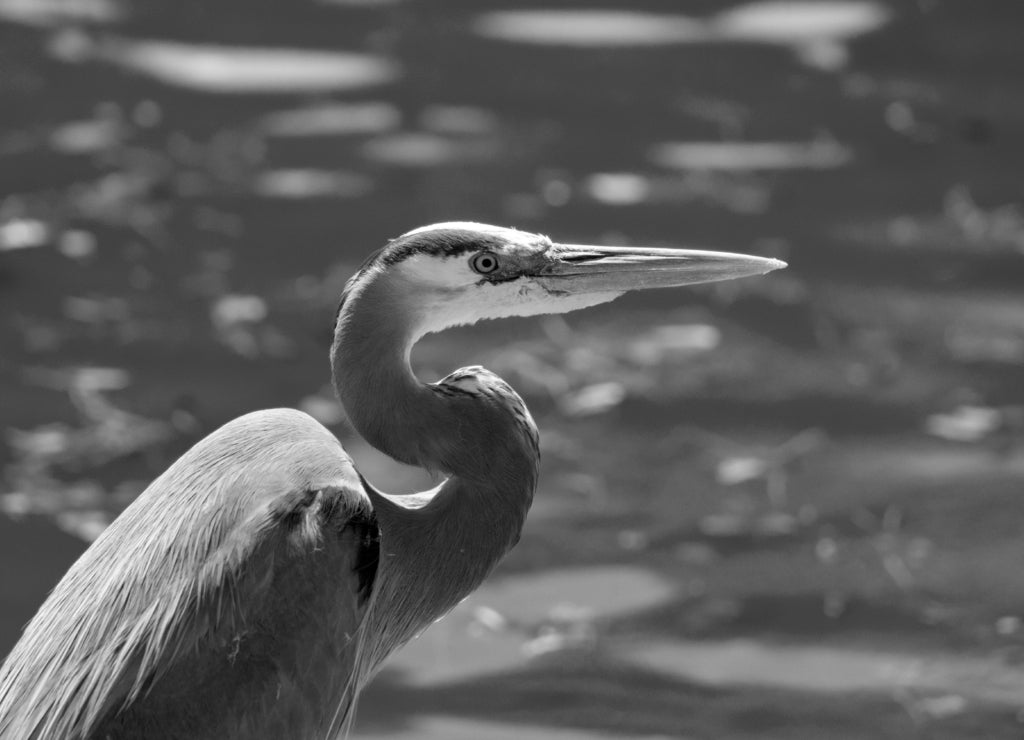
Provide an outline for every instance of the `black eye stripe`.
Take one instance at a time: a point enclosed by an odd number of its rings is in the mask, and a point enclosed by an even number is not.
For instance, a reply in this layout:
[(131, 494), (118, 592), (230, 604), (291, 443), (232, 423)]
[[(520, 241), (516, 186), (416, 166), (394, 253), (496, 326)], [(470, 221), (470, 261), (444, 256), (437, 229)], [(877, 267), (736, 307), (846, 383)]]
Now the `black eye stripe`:
[(498, 259), (494, 254), (485, 251), (476, 254), (470, 259), (471, 268), (479, 274), (488, 274), (492, 273), (498, 269), (499, 265)]

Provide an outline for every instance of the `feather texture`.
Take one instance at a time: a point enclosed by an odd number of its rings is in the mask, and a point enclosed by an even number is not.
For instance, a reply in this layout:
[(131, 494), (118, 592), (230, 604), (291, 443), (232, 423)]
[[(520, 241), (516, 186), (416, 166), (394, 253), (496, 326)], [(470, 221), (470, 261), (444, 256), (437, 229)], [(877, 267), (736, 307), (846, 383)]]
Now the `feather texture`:
[(376, 531), (370, 502), (349, 458), (328, 430), (303, 413), (282, 408), (242, 416), (204, 439), (160, 476), (86, 552), (53, 591), (0, 671), (0, 737), (52, 740), (87, 738), (253, 738), (306, 737), (329, 726), (333, 714), (315, 710), (319, 706), (333, 708), (346, 687), (336, 685), (354, 659), (352, 639), (366, 610), (365, 553)]
[[(537, 430), (521, 398), (504, 381), (481, 367), (464, 368), (433, 385), (416, 380), (408, 361), (412, 344), (425, 333), (476, 320), (575, 308), (595, 302), (542, 292), (526, 275), (552, 246), (546, 237), (458, 222), (408, 233), (372, 257), (346, 285), (336, 322), (331, 364), (336, 388), (354, 426), (371, 443), (394, 458), (450, 475), (438, 488), (410, 496), (388, 496), (363, 481), (335, 437), (308, 415), (283, 408), (239, 417), (199, 442), (140, 495), (70, 569), (35, 616), (0, 671), (0, 737), (21, 740), (257, 740), (266, 739), (323, 740), (345, 736), (352, 724), (359, 692), (385, 659), (472, 592), (517, 541), (537, 484), (539, 453)], [(483, 277), (469, 268), (466, 256), (483, 248), (501, 254), (501, 268)]]

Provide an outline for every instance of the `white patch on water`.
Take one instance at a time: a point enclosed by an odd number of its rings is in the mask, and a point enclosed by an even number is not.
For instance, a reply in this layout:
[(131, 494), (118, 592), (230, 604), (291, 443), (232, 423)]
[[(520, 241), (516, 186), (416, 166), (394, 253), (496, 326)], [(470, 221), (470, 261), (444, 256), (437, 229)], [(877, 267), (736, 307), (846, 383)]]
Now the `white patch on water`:
[(740, 141), (706, 142), (669, 142), (658, 144), (651, 148), (647, 159), (659, 166), (685, 170), (724, 171), (778, 170), (799, 169), (830, 169), (844, 165), (852, 160), (852, 153), (849, 148), (833, 140), (825, 139), (811, 142), (744, 142)]
[(651, 571), (636, 567), (612, 565), (587, 568), (573, 568), (512, 576), (487, 582), (445, 617), (389, 660), (386, 667), (398, 670), (406, 683), (423, 685), (470, 680), (527, 665), (533, 656), (550, 651), (536, 641), (539, 632), (558, 639), (548, 640), (555, 650), (574, 644), (574, 636), (592, 634), (589, 627), (595, 620), (616, 618), (655, 607), (676, 597), (676, 587)]
[(549, 617), (554, 610), (568, 606), (586, 612), (591, 619), (610, 619), (653, 608), (674, 598), (677, 593), (676, 586), (650, 570), (626, 565), (609, 565), (584, 568), (568, 568), (514, 576), (493, 580), (475, 594), (474, 600), (499, 612), (509, 619), (519, 622), (537, 622)]
[(45, 222), (30, 218), (16, 218), (0, 223), (0, 251), (11, 251), (42, 246), (49, 244), (53, 236), (51, 227)]
[(911, 653), (813, 645), (773, 644), (750, 639), (734, 639), (721, 641), (661, 641), (642, 644), (623, 644), (612, 650), (617, 656), (645, 669), (652, 669), (692, 682), (713, 686), (758, 686), (805, 692), (890, 694), (908, 691), (951, 693), (982, 701), (1017, 706), (1024, 695), (1024, 670), (1006, 663), (998, 657), (944, 653)]
[(362, 148), (363, 156), (372, 161), (393, 166), (417, 168), (435, 167), (451, 164), (492, 160), (500, 153), (494, 141), (475, 139), (461, 139), (424, 132), (407, 132), (379, 136), (367, 142)]
[(880, 29), (889, 21), (891, 13), (880, 4), (863, 0), (769, 0), (739, 6), (708, 17), (693, 17), (676, 14), (662, 14), (592, 8), (567, 10), (551, 9), (488, 12), (477, 17), (472, 26), (475, 33), (484, 37), (508, 42), (535, 45), (586, 48), (647, 47), (683, 44), (730, 43), (755, 43), (779, 45), (792, 48), (802, 63), (828, 71), (836, 70), (845, 65), (848, 54), (843, 41)]
[(373, 190), (373, 181), (368, 177), (354, 172), (323, 170), (308, 168), (292, 168), (271, 170), (259, 173), (253, 184), (253, 190), (257, 195), (268, 198), (299, 199), (320, 197), (353, 198), (360, 197), (367, 194)]
[(768, 0), (741, 6), (723, 12), (712, 18), (712, 28), (723, 40), (787, 45), (792, 47), (798, 59), (806, 65), (826, 71), (834, 71), (845, 67), (849, 54), (844, 42), (856, 37), (876, 31), (888, 23), (891, 15), (886, 8), (876, 3), (853, 0), (816, 1), (798, 0)]
[(209, 93), (258, 93), (303, 94), (358, 89), (386, 84), (399, 78), (400, 70), (397, 64), (381, 56), (345, 51), (193, 44), (184, 42), (131, 39), (107, 35), (95, 38), (70, 29), (51, 38), (50, 51), (54, 57), (70, 62), (102, 60), (171, 85)]
[(793, 51), (797, 58), (807, 66), (825, 71), (836, 71), (845, 67), (849, 59), (849, 51), (843, 43), (826, 39), (822, 39), (794, 46)]
[(53, 129), (47, 139), (48, 146), (55, 151), (68, 154), (86, 154), (106, 150), (117, 144), (123, 132), (122, 126), (117, 120), (106, 118), (90, 119), (63, 123)]
[(595, 9), (561, 10), (498, 11), (482, 14), (473, 23), (474, 32), (485, 37), (505, 41), (538, 45), (581, 47), (647, 46), (705, 41), (708, 35), (706, 24), (701, 20), (678, 15)]
[(113, 0), (76, 0), (72, 2), (68, 0), (0, 0), (0, 20), (36, 27), (47, 27), (56, 26), (70, 22), (91, 23), (96, 24), (117, 22), (123, 15), (123, 6)]
[[(518, 720), (513, 723), (497, 723), (457, 718), (427, 717), (413, 718), (410, 724), (397, 729), (388, 728), (386, 737), (390, 740), (492, 740), (611, 740), (622, 735), (586, 730), (582, 730), (545, 726), (533, 726), (524, 724)], [(378, 737), (370, 730), (365, 730), (366, 737)], [(646, 740), (656, 740), (656, 736), (651, 736)], [(645, 740), (641, 737), (635, 740)]]
[(385, 102), (339, 103), (322, 104), (274, 112), (261, 117), (256, 124), (257, 128), (266, 135), (285, 138), (379, 133), (396, 129), (401, 123), (401, 113), (393, 104)]
[(623, 352), (631, 361), (641, 366), (650, 367), (660, 366), (669, 360), (676, 360), (715, 350), (721, 343), (722, 337), (719, 329), (715, 325), (695, 323), (667, 324), (643, 330), (627, 340)]
[(366, 143), (363, 148), (363, 154), (367, 159), (386, 164), (413, 167), (433, 167), (457, 161), (463, 157), (464, 152), (457, 142), (447, 138), (431, 134), (410, 132), (378, 137)]
[(559, 399), (559, 407), (563, 413), (573, 417), (581, 417), (597, 415), (606, 412), (619, 405), (628, 397), (629, 391), (625, 385), (617, 381), (607, 381), (587, 385), (575, 390), (567, 392)]
[(580, 195), (608, 206), (627, 207), (646, 203), (655, 204), (675, 204), (696, 202), (710, 202), (738, 213), (760, 213), (767, 209), (770, 195), (767, 185), (760, 180), (734, 177), (705, 169), (652, 175), (632, 172), (599, 172), (583, 177), (579, 191)]
[(888, 22), (891, 14), (878, 3), (853, 0), (769, 0), (740, 6), (720, 13), (711, 19), (712, 25), (724, 38), (769, 43), (791, 44), (825, 39), (845, 40), (877, 30)]
[(622, 172), (611, 172), (607, 173), (595, 173), (587, 177), (584, 183), (584, 191), (593, 199), (607, 205), (623, 206), (640, 204), (648, 200), (651, 194), (652, 186), (650, 180), (647, 176), (636, 173)]

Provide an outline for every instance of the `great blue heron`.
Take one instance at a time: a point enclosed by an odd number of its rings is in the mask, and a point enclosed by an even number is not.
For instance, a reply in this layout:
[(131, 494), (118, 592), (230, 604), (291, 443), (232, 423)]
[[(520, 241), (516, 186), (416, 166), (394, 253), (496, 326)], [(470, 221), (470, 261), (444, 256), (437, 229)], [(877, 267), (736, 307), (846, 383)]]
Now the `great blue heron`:
[(312, 417), (291, 409), (261, 410), (233, 420), (200, 441), (151, 484), (96, 540), (58, 583), (0, 669), (0, 736), (6, 740), (102, 740), (120, 738), (223, 740), (342, 738), (352, 723), (357, 696), (384, 659), (471, 593), (518, 539), (538, 481), (538, 432), (521, 398), (501, 378), (479, 366), (459, 369), (436, 383), (420, 383), (410, 367), (410, 348), (424, 334), (485, 319), (570, 311), (612, 300), (628, 290), (676, 286), (760, 274), (785, 266), (778, 260), (719, 252), (567, 245), (513, 229), (459, 222), (419, 228), (391, 241), (368, 260), (346, 284), (337, 314), (331, 357), (334, 387), (353, 425), (370, 443), (397, 460), (448, 475), (442, 485), (418, 494), (395, 496), (376, 491), (358, 472), (336, 438)]

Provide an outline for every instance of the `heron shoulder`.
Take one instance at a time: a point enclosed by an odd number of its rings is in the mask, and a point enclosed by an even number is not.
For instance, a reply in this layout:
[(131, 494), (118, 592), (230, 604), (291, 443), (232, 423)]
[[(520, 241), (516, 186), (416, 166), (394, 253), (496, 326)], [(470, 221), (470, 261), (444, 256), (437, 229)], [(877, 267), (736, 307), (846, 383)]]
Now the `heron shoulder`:
[(340, 443), (330, 431), (310, 415), (300, 410), (289, 408), (274, 408), (249, 412), (228, 422), (210, 434), (206, 439), (247, 439), (257, 445), (289, 438), (300, 440), (305, 439), (332, 444), (340, 448)]
[(314, 490), (330, 486), (346, 485), (360, 491), (361, 485), (352, 460), (334, 434), (308, 414), (288, 407), (251, 412), (231, 420), (199, 441), (166, 471), (154, 484), (160, 483), (178, 490), (190, 490), (197, 486), (220, 488), (252, 478), (265, 482), (278, 489)]
[[(155, 707), (169, 712), (180, 689), (201, 674), (224, 691), (237, 689), (239, 678), (228, 669), (232, 663), (253, 663), (245, 680), (295, 688), (294, 702), (302, 703), (315, 683), (324, 680), (353, 658), (348, 644), (361, 622), (376, 573), (379, 535), (372, 506), (354, 466), (334, 435), (308, 415), (291, 409), (272, 409), (244, 415), (220, 427), (190, 449), (148, 487), (82, 556), (55, 588), (0, 671), (0, 736), (32, 737), (28, 728), (40, 728), (40, 738), (73, 737), (99, 726), (124, 729)], [(211, 704), (177, 714), (183, 727), (228, 715), (260, 714), (248, 706), (215, 709)], [(281, 635), (294, 635), (296, 644), (318, 645), (327, 662), (311, 652), (292, 655), (294, 666), (277, 666), (275, 650)], [(267, 713), (289, 701), (268, 694)], [(33, 692), (47, 700), (33, 703), (25, 699)]]

